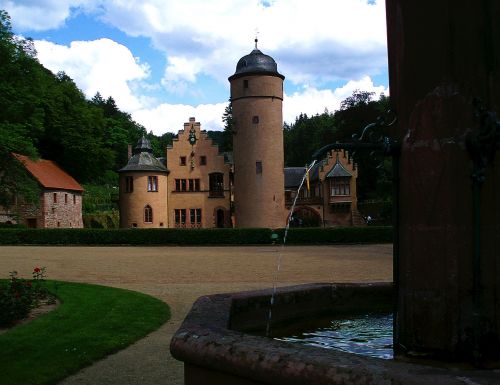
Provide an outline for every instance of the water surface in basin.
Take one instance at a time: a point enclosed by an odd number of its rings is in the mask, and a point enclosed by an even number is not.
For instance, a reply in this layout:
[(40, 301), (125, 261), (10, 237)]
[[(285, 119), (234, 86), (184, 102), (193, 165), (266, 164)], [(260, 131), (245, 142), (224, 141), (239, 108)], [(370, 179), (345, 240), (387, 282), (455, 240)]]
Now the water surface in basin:
[(367, 314), (363, 315), (350, 316), (342, 319), (331, 319), (326, 322), (326, 326), (324, 320), (320, 321), (320, 326), (314, 328), (308, 327), (299, 332), (295, 331), (284, 337), (282, 332), (278, 334), (274, 333), (275, 339), (290, 342), (303, 344), (317, 347), (340, 350), (346, 352), (380, 358), (387, 359), (393, 359), (393, 329), (392, 331), (393, 319), (392, 314)]

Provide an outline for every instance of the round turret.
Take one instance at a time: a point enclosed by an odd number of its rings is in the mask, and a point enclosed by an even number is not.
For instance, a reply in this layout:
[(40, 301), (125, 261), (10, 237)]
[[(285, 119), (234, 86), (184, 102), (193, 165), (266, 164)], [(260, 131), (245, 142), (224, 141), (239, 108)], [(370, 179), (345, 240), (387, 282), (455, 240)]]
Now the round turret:
[(233, 140), (235, 221), (236, 227), (260, 227), (275, 228), (284, 227), (286, 217), (284, 201), (284, 170), (282, 106), (283, 96), (283, 82), (284, 76), (278, 73), (276, 63), (273, 58), (262, 53), (256, 46), (252, 52), (239, 60), (235, 72), (229, 79), (231, 86), (231, 100), (234, 123)]
[(129, 160), (126, 166), (119, 170), (120, 176), (119, 188), (120, 198), (120, 227), (124, 228), (131, 227), (147, 228), (148, 227), (168, 227), (168, 218), (167, 205), (164, 193), (168, 187), (167, 180), (168, 171), (164, 164), (154, 157), (151, 145), (148, 139), (143, 136), (138, 142), (133, 150), (133, 154)]

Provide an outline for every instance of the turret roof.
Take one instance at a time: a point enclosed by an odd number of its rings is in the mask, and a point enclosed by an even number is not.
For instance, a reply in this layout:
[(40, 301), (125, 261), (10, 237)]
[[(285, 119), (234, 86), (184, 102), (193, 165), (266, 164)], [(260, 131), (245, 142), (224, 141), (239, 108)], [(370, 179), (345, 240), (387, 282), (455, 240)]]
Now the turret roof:
[(257, 38), (255, 48), (251, 53), (242, 57), (237, 64), (235, 73), (228, 79), (230, 80), (242, 76), (246, 75), (259, 74), (267, 74), (276, 76), (280, 77), (284, 80), (284, 76), (278, 73), (277, 68), (277, 64), (274, 59), (270, 56), (263, 53), (257, 48)]
[(168, 172), (168, 170), (163, 163), (160, 162), (157, 158), (153, 156), (153, 153), (150, 142), (144, 135), (137, 143), (133, 151), (133, 155), (129, 160), (126, 166), (119, 170), (119, 172), (140, 171)]

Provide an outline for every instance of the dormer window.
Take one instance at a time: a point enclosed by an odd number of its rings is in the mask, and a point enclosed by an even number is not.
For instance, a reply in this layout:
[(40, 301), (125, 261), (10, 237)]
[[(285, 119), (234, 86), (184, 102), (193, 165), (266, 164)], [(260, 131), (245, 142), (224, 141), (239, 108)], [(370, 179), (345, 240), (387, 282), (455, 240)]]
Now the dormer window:
[(351, 177), (334, 177), (336, 178), (332, 178), (330, 183), (331, 187), (331, 196), (348, 195), (352, 194), (351, 193), (350, 188)]

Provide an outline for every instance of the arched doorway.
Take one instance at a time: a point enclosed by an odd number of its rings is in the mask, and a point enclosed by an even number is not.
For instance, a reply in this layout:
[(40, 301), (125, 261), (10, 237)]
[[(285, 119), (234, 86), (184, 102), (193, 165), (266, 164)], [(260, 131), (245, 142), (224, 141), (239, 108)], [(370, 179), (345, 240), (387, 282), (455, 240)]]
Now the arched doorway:
[(322, 223), (320, 214), (313, 209), (309, 207), (298, 207), (294, 212), (290, 223), (290, 227), (320, 227)]

